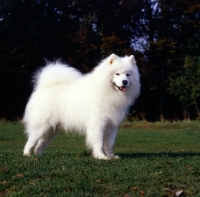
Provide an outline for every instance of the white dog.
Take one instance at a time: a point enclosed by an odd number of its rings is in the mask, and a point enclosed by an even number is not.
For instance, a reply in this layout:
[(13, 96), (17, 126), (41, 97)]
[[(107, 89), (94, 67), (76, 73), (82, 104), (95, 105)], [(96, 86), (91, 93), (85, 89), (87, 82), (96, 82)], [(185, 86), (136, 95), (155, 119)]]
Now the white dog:
[(59, 128), (63, 128), (67, 131), (72, 130), (86, 135), (86, 144), (92, 151), (94, 158), (102, 159), (119, 158), (112, 151), (118, 127), (124, 119), (127, 113), (129, 108), (133, 103), (135, 99), (139, 96), (140, 90), (139, 72), (133, 55), (122, 57), (112, 54), (101, 62), (90, 74), (83, 75), (75, 69), (57, 62), (49, 64), (35, 74), (35, 83), (34, 90), (27, 104), (23, 120), (26, 128), (26, 132), (29, 137), (24, 149), (24, 155), (30, 155), (33, 146), (35, 154), (42, 154), (49, 141), (53, 139), (59, 132)]

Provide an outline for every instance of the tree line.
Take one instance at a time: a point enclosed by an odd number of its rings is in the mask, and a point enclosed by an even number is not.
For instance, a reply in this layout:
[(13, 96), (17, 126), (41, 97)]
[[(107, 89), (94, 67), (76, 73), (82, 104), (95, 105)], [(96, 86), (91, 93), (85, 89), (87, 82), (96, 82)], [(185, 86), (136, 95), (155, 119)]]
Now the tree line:
[(131, 109), (129, 118), (139, 119), (156, 120), (164, 119), (173, 120), (189, 118), (194, 119), (200, 118), (200, 0), (108, 0), (56, 0), (2, 0), (0, 3), (0, 41), (1, 45), (0, 52), (0, 118), (14, 119), (22, 117), (25, 105), (32, 90), (31, 81), (31, 77), (34, 71), (45, 64), (45, 59), (52, 61), (60, 58), (65, 62), (85, 73), (91, 71), (98, 63), (102, 59), (113, 53), (121, 56), (134, 54), (140, 71), (142, 88), (141, 94), (137, 101), (135, 106)]

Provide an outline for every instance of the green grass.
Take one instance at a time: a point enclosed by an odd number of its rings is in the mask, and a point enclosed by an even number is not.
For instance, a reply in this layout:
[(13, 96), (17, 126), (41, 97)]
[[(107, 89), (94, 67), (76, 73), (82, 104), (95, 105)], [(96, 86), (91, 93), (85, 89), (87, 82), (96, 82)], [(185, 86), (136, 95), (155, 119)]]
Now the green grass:
[(115, 151), (122, 157), (118, 160), (97, 160), (91, 157), (89, 152), (84, 145), (84, 137), (74, 134), (67, 135), (62, 133), (47, 147), (43, 156), (39, 156), (23, 157), (22, 153), (23, 147), (26, 141), (26, 137), (23, 133), (23, 126), (18, 123), (0, 122), (0, 196), (41, 196), (45, 197), (52, 196), (72, 196), (76, 197), (83, 196), (106, 196), (110, 197), (117, 196), (127, 197), (142, 196), (175, 196), (177, 191), (183, 190), (181, 196), (200, 196), (200, 126), (199, 122), (179, 122), (171, 123), (167, 122), (161, 123), (136, 122), (132, 123), (127, 122), (122, 125), (117, 136), (115, 147)]

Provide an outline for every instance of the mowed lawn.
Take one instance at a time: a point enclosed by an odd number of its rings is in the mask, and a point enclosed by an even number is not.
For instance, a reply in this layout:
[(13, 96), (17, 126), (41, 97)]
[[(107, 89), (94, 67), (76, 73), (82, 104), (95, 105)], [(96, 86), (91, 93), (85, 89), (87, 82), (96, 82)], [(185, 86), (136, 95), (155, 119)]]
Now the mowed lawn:
[(122, 157), (118, 160), (99, 160), (92, 158), (84, 143), (84, 137), (74, 134), (67, 134), (62, 133), (53, 141), (47, 147), (43, 156), (39, 156), (23, 157), (22, 152), (26, 139), (23, 126), (19, 123), (2, 121), (0, 124), (0, 196), (40, 196), (44, 197), (53, 196), (72, 196), (76, 197), (83, 196), (89, 196), (94, 197), (99, 196), (108, 196), (112, 197), (119, 196), (123, 197), (146, 196), (150, 196), (154, 197), (159, 196), (200, 196), (200, 122), (175, 122), (171, 123), (167, 122), (160, 123), (138, 122), (125, 122), (120, 128), (117, 136), (114, 151)]

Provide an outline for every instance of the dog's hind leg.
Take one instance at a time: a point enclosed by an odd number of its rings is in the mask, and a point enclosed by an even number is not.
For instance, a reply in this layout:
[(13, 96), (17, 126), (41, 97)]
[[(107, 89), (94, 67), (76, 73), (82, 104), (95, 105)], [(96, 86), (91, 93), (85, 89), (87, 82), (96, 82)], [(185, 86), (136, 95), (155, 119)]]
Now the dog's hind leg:
[(26, 156), (30, 156), (31, 154), (31, 152), (34, 146), (36, 145), (43, 135), (49, 131), (49, 126), (43, 126), (39, 128), (35, 129), (34, 127), (30, 127), (30, 126), (25, 130), (27, 130), (26, 133), (27, 131), (29, 138), (28, 136), (28, 140), (24, 148), (23, 154)]
[(27, 142), (24, 148), (23, 154), (26, 156), (30, 156), (31, 154), (31, 152), (33, 148), (37, 143), (41, 136), (36, 133), (37, 134), (32, 135), (29, 137)]
[(55, 138), (59, 133), (58, 129), (51, 129), (51, 130), (44, 134), (39, 140), (34, 150), (34, 152), (36, 155), (40, 155), (43, 154), (45, 148), (51, 140)]

